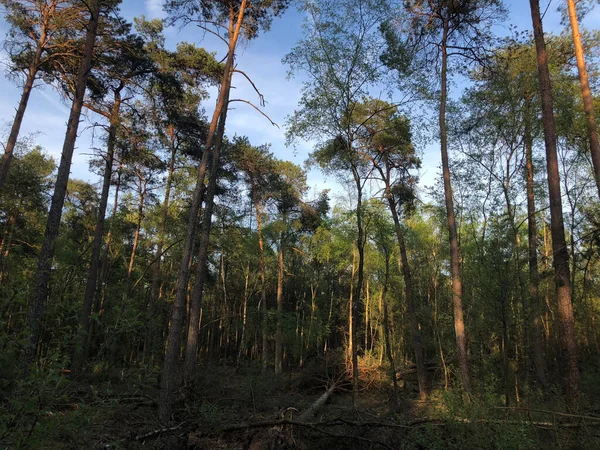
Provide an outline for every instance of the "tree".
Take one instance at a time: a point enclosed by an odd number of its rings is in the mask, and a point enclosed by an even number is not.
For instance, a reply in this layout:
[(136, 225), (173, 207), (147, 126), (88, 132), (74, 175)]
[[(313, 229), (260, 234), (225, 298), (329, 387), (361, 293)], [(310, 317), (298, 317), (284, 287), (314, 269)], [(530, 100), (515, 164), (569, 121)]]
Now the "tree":
[(78, 3), (71, 0), (4, 0), (0, 2), (6, 9), (6, 20), (10, 23), (11, 27), (6, 45), (11, 58), (11, 72), (22, 72), (26, 75), (21, 96), (13, 121), (0, 166), (0, 190), (3, 188), (9, 169), (30, 95), (40, 70), (50, 75), (57, 61), (68, 56), (74, 52), (72, 41), (69, 37), (84, 13), (84, 9)]
[(439, 134), (444, 186), (444, 199), (446, 207), (450, 248), (450, 265), (452, 281), (456, 342), (462, 383), (465, 391), (470, 392), (466, 334), (463, 314), (463, 290), (460, 265), (460, 254), (449, 163), (446, 114), (448, 91), (448, 58), (456, 55), (471, 63), (481, 63), (485, 57), (485, 45), (489, 38), (489, 28), (494, 21), (501, 18), (503, 11), (500, 0), (467, 0), (458, 2), (451, 0), (436, 0), (432, 1), (412, 0), (405, 3), (407, 32), (403, 43), (397, 36), (389, 23), (384, 24), (383, 30), (388, 40), (389, 47), (383, 59), (389, 67), (399, 69), (401, 73), (424, 71), (430, 64), (439, 63), (439, 97), (435, 96), (439, 103)]
[(553, 99), (548, 60), (539, 5), (539, 0), (530, 0), (530, 4), (537, 58), (539, 84), (542, 106), (542, 117), (544, 132), (550, 209), (554, 274), (558, 307), (558, 314), (561, 325), (562, 336), (561, 340), (566, 359), (565, 385), (568, 402), (572, 405), (576, 405), (579, 394), (579, 370), (577, 360), (577, 347), (575, 336), (573, 308), (571, 300), (569, 257), (565, 239), (557, 148), (556, 124), (553, 109)]
[(69, 178), (70, 168), (86, 90), (87, 81), (92, 64), (92, 59), (100, 18), (100, 13), (108, 6), (112, 6), (113, 1), (103, 0), (91, 0), (88, 6), (89, 12), (89, 20), (86, 25), (85, 44), (83, 50), (83, 55), (78, 70), (75, 85), (75, 94), (72, 104), (55, 185), (45, 231), (44, 240), (40, 254), (34, 288), (30, 298), (29, 313), (27, 321), (28, 341), (23, 350), (21, 357), (21, 364), (23, 371), (27, 371), (29, 366), (35, 359), (40, 332), (40, 323), (46, 299), (48, 295), (48, 285), (50, 277), (52, 259), (54, 255), (56, 238), (58, 234), (61, 216)]
[(247, 140), (238, 140), (236, 144), (236, 163), (245, 181), (249, 188), (249, 192), (254, 210), (256, 221), (259, 250), (259, 267), (261, 282), (261, 298), (260, 302), (262, 318), (262, 349), (261, 353), (262, 371), (266, 371), (268, 361), (267, 332), (267, 287), (266, 276), (265, 247), (263, 235), (263, 222), (265, 218), (265, 210), (267, 203), (273, 199), (277, 181), (274, 171), (274, 161), (273, 156), (268, 150), (269, 146), (252, 147)]
[[(224, 132), (235, 57), (239, 36), (244, 35), (249, 39), (256, 37), (260, 29), (267, 29), (273, 17), (284, 11), (288, 1), (282, 0), (265, 0), (249, 4), (246, 0), (223, 0), (216, 2), (209, 2), (193, 0), (171, 0), (167, 5), (167, 10), (171, 12), (173, 17), (195, 22), (202, 28), (214, 34), (227, 45), (227, 54), (222, 72), (219, 93), (205, 143), (203, 156), (198, 168), (197, 182), (193, 195), (184, 247), (173, 308), (161, 381), (160, 420), (167, 423), (170, 419), (171, 405), (176, 386), (176, 377), (179, 351), (184, 323), (186, 295), (190, 272), (189, 264), (193, 253), (193, 245), (198, 213), (204, 193), (205, 179), (209, 155), (216, 161), (215, 171), (218, 167), (220, 141)], [(202, 290), (198, 289), (193, 301), (192, 310), (190, 314), (191, 336), (188, 331), (188, 349), (186, 353), (188, 372), (195, 371), (197, 352), (196, 330), (199, 316)], [(209, 223), (212, 210), (212, 199), (208, 199), (204, 223)], [(205, 228), (206, 236), (202, 238), (203, 246), (208, 244), (210, 225)], [(204, 270), (203, 264), (199, 264), (198, 272), (202, 278)], [(202, 247), (203, 253), (208, 251)], [(217, 180), (212, 175), (211, 180)]]
[(353, 404), (357, 406), (359, 377), (358, 366), (358, 332), (360, 328), (361, 302), (363, 283), (365, 235), (363, 231), (362, 210), (362, 197), (368, 169), (356, 151), (357, 129), (351, 118), (359, 101), (381, 76), (379, 56), (381, 44), (377, 28), (389, 11), (385, 3), (366, 0), (349, 3), (335, 0), (306, 3), (304, 7), (310, 18), (305, 27), (305, 37), (283, 60), (290, 65), (293, 72), (304, 71), (310, 79), (304, 84), (300, 107), (289, 120), (288, 139), (309, 138), (318, 140), (317, 146), (310, 159), (328, 173), (333, 173), (350, 178), (356, 193), (356, 213), (358, 263), (356, 281), (353, 286), (350, 322), (350, 342), (353, 372)]
[[(398, 114), (397, 107), (381, 100), (373, 99), (366, 99), (356, 107), (354, 121), (360, 126), (359, 139), (361, 146), (359, 150), (373, 166), (376, 172), (376, 178), (384, 184), (384, 196), (392, 216), (400, 257), (404, 282), (405, 297), (410, 324), (410, 329), (418, 377), (419, 390), (422, 400), (426, 395), (426, 378), (424, 360), (418, 319), (416, 313), (412, 277), (399, 211), (410, 209), (415, 193), (416, 178), (410, 171), (420, 167), (420, 161), (416, 156), (411, 140), (410, 125), (408, 119)], [(388, 350), (388, 360), (394, 365), (390, 352)], [(387, 313), (384, 309), (384, 321), (387, 321)], [(389, 277), (389, 269), (386, 269), (386, 278)], [(388, 294), (386, 285), (383, 295)]]
[(108, 36), (104, 38), (104, 49), (97, 62), (97, 66), (92, 76), (93, 88), (97, 93), (86, 106), (107, 120), (108, 124), (106, 143), (106, 152), (102, 188), (90, 258), (90, 264), (79, 324), (79, 333), (80, 342), (76, 345), (71, 369), (74, 376), (78, 375), (84, 367), (89, 333), (89, 320), (96, 291), (106, 212), (115, 156), (115, 145), (121, 121), (121, 109), (123, 101), (127, 102), (134, 95), (136, 84), (142, 82), (154, 69), (153, 62), (149, 59), (141, 37), (129, 33), (129, 26), (125, 25), (121, 36)]

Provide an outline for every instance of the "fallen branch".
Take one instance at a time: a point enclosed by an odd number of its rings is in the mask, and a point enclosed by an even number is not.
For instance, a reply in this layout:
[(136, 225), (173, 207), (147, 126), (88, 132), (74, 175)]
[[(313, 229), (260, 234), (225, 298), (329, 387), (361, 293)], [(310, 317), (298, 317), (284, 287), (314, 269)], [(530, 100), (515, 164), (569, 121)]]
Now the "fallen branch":
[(574, 418), (576, 419), (596, 421), (600, 421), (600, 417), (581, 415), (566, 413), (557, 412), (548, 410), (527, 408), (523, 407), (496, 407), (493, 409), (511, 410), (529, 412), (535, 412), (554, 416)]
[(178, 425), (173, 427), (168, 427), (162, 428), (145, 433), (141, 435), (136, 436), (134, 440), (141, 441), (167, 432), (171, 432), (176, 430), (180, 428), (186, 422), (183, 422)]

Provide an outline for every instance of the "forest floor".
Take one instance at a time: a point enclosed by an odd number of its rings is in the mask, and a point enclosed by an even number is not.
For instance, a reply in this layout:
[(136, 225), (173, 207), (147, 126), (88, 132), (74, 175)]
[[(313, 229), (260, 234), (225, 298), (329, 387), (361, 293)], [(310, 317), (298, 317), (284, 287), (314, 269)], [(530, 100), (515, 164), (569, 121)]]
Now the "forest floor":
[(75, 381), (58, 378), (51, 393), (33, 392), (19, 405), (14, 405), (12, 416), (3, 415), (0, 431), (0, 448), (71, 449), (160, 449), (252, 450), (299, 449), (305, 450), (370, 449), (587, 449), (600, 448), (600, 420), (589, 414), (566, 414), (550, 402), (533, 406), (523, 399), (518, 407), (509, 409), (475, 400), (465, 403), (463, 396), (441, 389), (433, 390), (426, 401), (420, 401), (409, 381), (396, 402), (386, 371), (372, 367), (364, 371), (363, 386), (356, 409), (353, 404), (349, 383), (340, 382), (325, 404), (307, 418), (305, 412), (332, 384), (317, 365), (289, 372), (276, 379), (273, 374), (261, 375), (259, 366), (245, 367), (237, 371), (231, 366), (213, 365), (201, 368), (197, 385), (179, 393), (179, 404), (170, 426), (161, 425), (157, 419), (158, 380), (155, 373), (143, 374), (138, 370), (112, 370)]

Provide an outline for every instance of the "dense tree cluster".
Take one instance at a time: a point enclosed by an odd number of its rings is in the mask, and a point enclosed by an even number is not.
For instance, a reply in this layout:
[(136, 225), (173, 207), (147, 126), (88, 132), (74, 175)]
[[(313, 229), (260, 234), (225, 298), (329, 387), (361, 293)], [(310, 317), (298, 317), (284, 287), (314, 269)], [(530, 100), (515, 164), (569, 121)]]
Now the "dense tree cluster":
[[(533, 30), (497, 38), (492, 30), (507, 14), (500, 0), (355, 0), (315, 0), (296, 4), (305, 19), (303, 36), (282, 61), (303, 81), (300, 101), (285, 128), (290, 145), (306, 139), (315, 145), (305, 168), (276, 157), (270, 144), (225, 133), (230, 105), (244, 101), (269, 120), (261, 93), (236, 60), (239, 43), (257, 39), (290, 6), (287, 0), (173, 0), (165, 2), (166, 20), (124, 20), (117, 0), (0, 0), (9, 30), (5, 40), (11, 75), (22, 82), (22, 95), (5, 139), (0, 174), (0, 305), (1, 417), (0, 446), (27, 446), (47, 400), (23, 401), (49, 383), (104, 380), (116, 372), (134, 372), (157, 387), (157, 418), (165, 427), (173, 421), (206, 371), (220, 364), (241, 372), (251, 367), (272, 378), (336, 359), (352, 392), (352, 407), (359, 408), (369, 369), (382, 367), (395, 405), (413, 394), (406, 374), (413, 370), (420, 401), (441, 390), (459, 393), (460, 402), (485, 401), (504, 408), (554, 395), (573, 412), (592, 408), (598, 392), (600, 343), (600, 148), (598, 144), (598, 32), (581, 30), (577, 20), (594, 5), (568, 0), (562, 8), (570, 26), (562, 35), (543, 34), (539, 0), (530, 0)], [(60, 162), (19, 132), (37, 83), (49, 84), (71, 105)], [(69, 176), (83, 111), (88, 111), (100, 136), (89, 167), (101, 180), (97, 186)], [(224, 45), (214, 53), (185, 41), (169, 48), (162, 29), (171, 25), (197, 27)], [(425, 190), (418, 185), (424, 141), (439, 142), (442, 165), (438, 184)], [(306, 178), (309, 168), (334, 177), (345, 194), (309, 191)], [(234, 97), (233, 82), (249, 82), (261, 101)], [(203, 110), (210, 92), (215, 92), (214, 111)]]

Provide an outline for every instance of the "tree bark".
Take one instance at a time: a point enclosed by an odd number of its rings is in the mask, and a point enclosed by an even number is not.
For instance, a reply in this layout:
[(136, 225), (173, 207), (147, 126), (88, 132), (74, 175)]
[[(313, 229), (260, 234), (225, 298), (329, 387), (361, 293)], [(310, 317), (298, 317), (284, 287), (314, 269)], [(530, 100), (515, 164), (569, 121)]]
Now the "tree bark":
[(426, 397), (426, 375), (421, 338), (414, 300), (412, 279), (412, 275), (407, 255), (407, 251), (403, 233), (392, 195), (388, 185), (386, 188), (388, 200), (394, 223), (401, 258), (401, 266), (405, 287), (405, 296), (407, 311), (409, 316), (411, 336), (417, 369), (417, 374), (420, 397), (423, 401)]
[(278, 270), (277, 293), (277, 312), (275, 350), (275, 365), (274, 367), (276, 376), (282, 374), (283, 344), (282, 321), (283, 305), (283, 292), (284, 270), (284, 236), (282, 231), (280, 238), (278, 257)]
[(23, 372), (27, 373), (29, 365), (35, 360), (37, 347), (41, 332), (41, 320), (48, 293), (52, 262), (55, 250), (55, 241), (58, 234), (64, 201), (66, 194), (71, 165), (86, 88), (87, 80), (92, 64), (92, 58), (98, 27), (100, 11), (100, 0), (90, 0), (88, 6), (90, 17), (86, 27), (86, 35), (83, 56), (78, 71), (75, 87), (75, 93), (67, 126), (55, 187), (47, 220), (45, 232), (34, 283), (34, 287), (29, 304), (29, 313), (26, 326), (28, 340), (23, 349), (21, 356), (20, 365)]
[(462, 384), (465, 392), (470, 393), (470, 381), (468, 365), (466, 335), (463, 315), (461, 270), (460, 265), (460, 252), (454, 208), (449, 165), (447, 135), (446, 114), (447, 92), (447, 44), (449, 29), (449, 22), (444, 19), (443, 28), (443, 37), (441, 47), (442, 54), (440, 107), (439, 118), (441, 153), (444, 187), (444, 193), (449, 234), (450, 254), (450, 264), (452, 284), (452, 292), (454, 323), (458, 358)]
[(262, 209), (255, 195), (254, 201), (257, 223), (257, 231), (259, 242), (259, 250), (260, 254), (259, 261), (259, 265), (261, 280), (261, 298), (262, 328), (262, 347), (261, 358), (262, 364), (261, 369), (263, 373), (267, 371), (268, 355), (267, 327), (268, 323), (267, 310), (266, 300), (267, 302), (266, 289), (266, 277), (264, 251), (264, 242), (262, 232), (262, 222), (261, 218), (262, 214)]
[(79, 321), (78, 336), (79, 341), (76, 345), (72, 360), (71, 374), (75, 377), (79, 375), (85, 366), (87, 357), (86, 353), (88, 337), (90, 329), (90, 317), (97, 287), (98, 276), (107, 205), (112, 175), (116, 134), (119, 123), (119, 114), (121, 102), (120, 89), (114, 92), (114, 101), (109, 120), (109, 125), (107, 145), (107, 150), (100, 202), (97, 215), (97, 219), (91, 251), (90, 262), (82, 309)]
[(600, 197), (600, 144), (596, 119), (594, 110), (593, 99), (589, 83), (580, 31), (578, 21), (575, 2), (574, 0), (568, 0), (568, 10), (573, 37), (578, 70), (582, 95), (586, 117), (586, 124), (590, 146), (590, 150), (594, 174), (599, 197)]
[(571, 299), (569, 257), (565, 240), (559, 169), (558, 165), (556, 125), (553, 110), (553, 97), (542, 23), (539, 6), (539, 0), (530, 0), (531, 13), (536, 47), (539, 81), (542, 104), (542, 118), (544, 129), (550, 209), (553, 261), (558, 307), (558, 314), (561, 325), (562, 336), (561, 341), (566, 362), (565, 384), (568, 403), (575, 408), (578, 400), (580, 375), (577, 360), (577, 346), (575, 338), (575, 326)]
[(361, 310), (361, 299), (364, 270), (364, 233), (362, 219), (362, 188), (357, 169), (353, 166), (352, 170), (357, 189), (357, 205), (356, 209), (357, 229), (357, 240), (358, 260), (357, 279), (356, 283), (353, 287), (354, 291), (351, 312), (351, 328), (352, 354), (353, 386), (352, 399), (354, 408), (358, 407), (359, 379), (358, 356), (359, 337), (358, 332)]
[[(227, 115), (229, 96), (229, 90), (226, 91), (224, 102), (224, 106), (221, 112), (215, 143), (212, 150), (212, 162), (210, 170), (208, 188), (206, 194), (205, 205), (199, 248), (198, 262), (196, 272), (196, 282), (191, 299), (184, 370), (186, 384), (192, 383), (196, 375), (200, 313), (202, 307), (204, 280), (206, 276), (212, 217), (220, 160), (220, 153)], [(231, 84), (231, 72), (228, 79)]]
[(222, 111), (226, 106), (225, 100), (230, 88), (230, 74), (233, 63), (237, 41), (246, 8), (247, 0), (242, 0), (238, 13), (235, 31), (230, 36), (229, 48), (218, 98), (209, 129), (203, 156), (199, 166), (196, 186), (193, 194), (187, 228), (185, 244), (177, 282), (176, 297), (172, 308), (171, 319), (167, 340), (161, 380), (159, 407), (159, 417), (162, 423), (170, 422), (171, 417), (172, 402), (177, 386), (177, 375), (179, 355), (185, 319), (187, 290), (190, 273), (190, 262), (192, 258), (197, 219), (203, 193), (209, 151), (212, 147), (218, 122)]
[(384, 285), (381, 293), (381, 297), (383, 313), (383, 323), (385, 347), (385, 351), (390, 367), (390, 375), (393, 381), (394, 393), (394, 400), (397, 406), (399, 399), (399, 392), (396, 368), (391, 345), (390, 333), (389, 316), (387, 302), (387, 296), (389, 280), (389, 262), (390, 256), (388, 252), (385, 252), (385, 272)]
[(143, 218), (144, 198), (145, 200), (146, 188), (147, 180), (140, 176), (139, 179), (139, 192), (138, 207), (136, 227), (132, 249), (129, 262), (127, 276), (127, 280), (130, 280), (133, 270), (136, 253), (138, 245), (141, 228), (141, 223)]
[(526, 162), (526, 182), (527, 202), (528, 224), (528, 252), (529, 274), (529, 294), (530, 296), (529, 311), (525, 311), (526, 319), (532, 322), (533, 338), (533, 359), (537, 381), (544, 387), (546, 386), (545, 361), (545, 354), (543, 333), (541, 321), (540, 301), (539, 292), (539, 279), (537, 249), (537, 226), (535, 204), (534, 181), (533, 150), (533, 143), (529, 115), (525, 120), (525, 134), (524, 138)]

